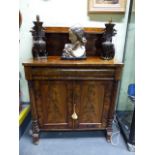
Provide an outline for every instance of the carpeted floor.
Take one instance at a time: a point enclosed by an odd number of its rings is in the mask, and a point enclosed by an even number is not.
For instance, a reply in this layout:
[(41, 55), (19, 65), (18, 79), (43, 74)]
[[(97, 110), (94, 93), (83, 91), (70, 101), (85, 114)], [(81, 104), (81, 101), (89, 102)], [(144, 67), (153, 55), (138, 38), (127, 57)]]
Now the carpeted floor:
[(113, 138), (113, 143), (118, 143), (116, 146), (106, 142), (105, 135), (103, 131), (99, 131), (91, 132), (93, 131), (81, 132), (47, 132), (49, 133), (42, 132), (40, 135), (40, 140), (39, 145), (34, 145), (32, 142), (31, 136), (29, 134), (29, 126), (26, 131), (22, 138), (20, 139), (19, 154), (20, 155), (132, 155), (136, 154), (133, 152), (129, 152), (123, 139), (121, 135), (115, 135)]

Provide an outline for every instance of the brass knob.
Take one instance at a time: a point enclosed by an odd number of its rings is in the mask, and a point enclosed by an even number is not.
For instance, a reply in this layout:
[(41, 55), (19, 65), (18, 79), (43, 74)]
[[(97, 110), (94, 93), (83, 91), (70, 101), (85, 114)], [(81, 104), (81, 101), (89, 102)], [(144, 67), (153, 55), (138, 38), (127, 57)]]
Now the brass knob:
[(76, 115), (75, 108), (76, 104), (74, 104), (74, 107), (72, 116), (71, 116), (73, 120), (77, 120), (78, 118), (77, 113)]

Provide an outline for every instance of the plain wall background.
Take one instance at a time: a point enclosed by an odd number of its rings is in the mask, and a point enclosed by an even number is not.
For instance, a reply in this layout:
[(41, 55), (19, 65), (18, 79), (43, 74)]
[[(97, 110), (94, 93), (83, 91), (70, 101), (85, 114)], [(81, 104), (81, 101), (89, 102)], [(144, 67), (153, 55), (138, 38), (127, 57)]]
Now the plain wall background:
[(20, 1), (20, 6), (19, 8), (22, 15), (22, 23), (19, 36), (20, 36), (19, 57), (20, 58), (19, 63), (19, 67), (21, 75), (20, 83), (22, 95), (21, 96), (22, 101), (25, 102), (29, 101), (29, 95), (28, 91), (27, 82), (25, 79), (24, 71), (23, 69), (22, 62), (27, 59), (32, 57), (31, 51), (32, 45), (32, 37), (30, 31), (33, 26), (33, 21), (37, 20), (36, 19), (36, 15), (39, 15), (41, 20), (44, 23), (43, 26), (72, 26), (78, 24), (84, 27), (104, 27), (104, 23), (105, 23), (112, 18), (113, 22), (116, 24), (115, 29), (117, 30), (117, 34), (114, 38), (113, 36), (113, 41), (115, 45), (116, 51), (115, 57), (120, 61), (122, 61), (126, 31), (127, 22), (128, 14), (128, 8), (130, 0), (127, 0), (126, 11), (125, 13), (117, 13), (109, 14), (105, 13), (99, 14), (88, 14), (88, 0), (34, 0), (24, 0)]

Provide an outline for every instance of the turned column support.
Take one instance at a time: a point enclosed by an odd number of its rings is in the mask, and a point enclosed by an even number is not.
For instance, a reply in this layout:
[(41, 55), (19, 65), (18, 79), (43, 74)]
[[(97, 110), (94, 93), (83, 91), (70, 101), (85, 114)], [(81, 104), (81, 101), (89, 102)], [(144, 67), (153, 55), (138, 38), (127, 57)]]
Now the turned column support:
[(32, 122), (32, 131), (31, 136), (32, 134), (32, 140), (34, 144), (38, 144), (39, 142), (39, 133), (40, 129), (39, 131), (39, 126), (37, 118), (37, 112), (35, 106), (36, 108), (35, 101), (35, 95), (34, 91), (35, 93), (33, 85), (33, 81), (29, 80), (28, 82), (30, 95), (31, 105)]
[(113, 129), (112, 130), (112, 125), (113, 119), (109, 119), (108, 122), (108, 127), (106, 129), (106, 136), (107, 142), (109, 142), (110, 144), (111, 141)]
[(38, 144), (39, 142), (39, 130), (38, 121), (36, 120), (32, 120), (32, 139), (34, 144)]
[(112, 126), (113, 121), (114, 117), (115, 105), (116, 98), (118, 86), (118, 80), (115, 80), (114, 83), (113, 88), (113, 92), (111, 98), (110, 111), (109, 110), (108, 122), (106, 123), (108, 123), (106, 131), (107, 131), (107, 136), (106, 134), (107, 142), (111, 142), (112, 134), (113, 131)]

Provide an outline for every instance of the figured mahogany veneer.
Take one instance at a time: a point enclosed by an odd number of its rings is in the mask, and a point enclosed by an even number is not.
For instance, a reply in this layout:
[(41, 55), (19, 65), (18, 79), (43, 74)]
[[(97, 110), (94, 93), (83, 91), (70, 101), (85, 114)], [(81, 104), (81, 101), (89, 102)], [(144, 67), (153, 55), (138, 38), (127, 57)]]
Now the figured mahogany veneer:
[[(112, 132), (112, 124), (118, 83), (119, 79), (120, 81), (123, 64), (118, 62), (115, 60), (105, 61), (101, 59), (96, 55), (93, 49), (90, 53), (88, 50), (88, 58), (85, 60), (61, 60), (59, 55), (59, 51), (53, 55), (49, 56), (47, 60), (35, 60), (31, 59), (26, 61), (23, 63), (25, 70), (25, 76), (28, 81), (30, 97), (31, 105), (32, 116), (32, 120), (33, 142), (37, 143), (39, 139), (39, 131), (78, 130), (107, 130), (107, 139), (110, 140)], [(51, 28), (54, 31), (47, 31), (47, 33), (52, 33), (52, 35), (55, 35), (55, 29), (58, 31), (57, 28)], [(77, 118), (73, 119), (71, 114), (76, 113)], [(93, 30), (94, 34), (98, 35), (98, 31), (94, 31)], [(60, 48), (56, 46), (55, 48)], [(51, 39), (47, 38), (51, 41)], [(53, 51), (49, 52), (52, 53)]]
[[(49, 56), (55, 56), (59, 55), (61, 56), (63, 48), (64, 48), (65, 43), (69, 43), (70, 42), (69, 37), (68, 30), (70, 29), (67, 27), (45, 27), (46, 37), (46, 48), (48, 52)], [(87, 38), (86, 48), (87, 54), (87, 56), (93, 56), (100, 55), (100, 52), (102, 48), (101, 46), (102, 34), (104, 31), (104, 29), (102, 28), (95, 28), (88, 27), (84, 28), (85, 33), (85, 37)]]

